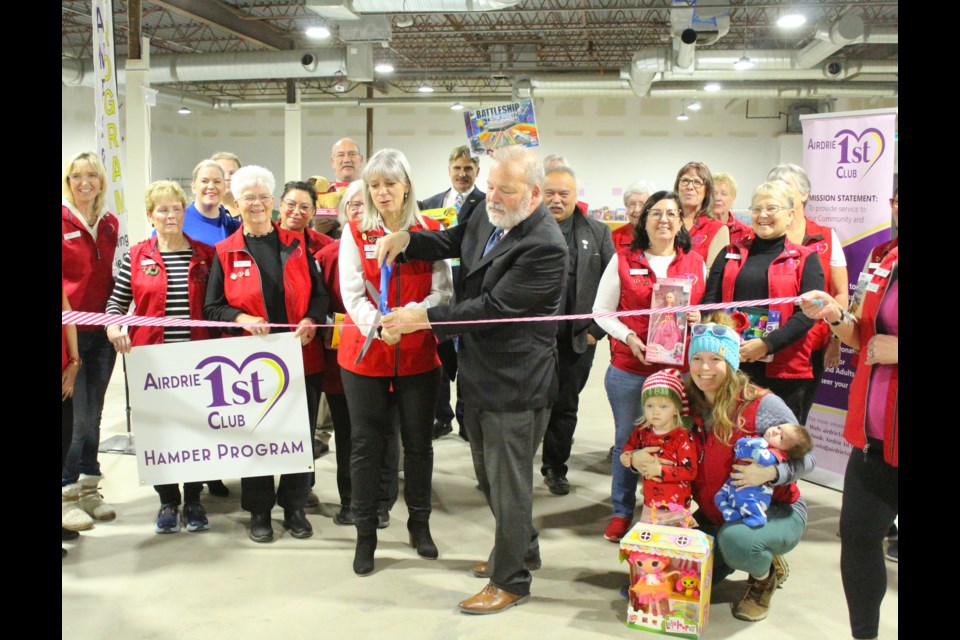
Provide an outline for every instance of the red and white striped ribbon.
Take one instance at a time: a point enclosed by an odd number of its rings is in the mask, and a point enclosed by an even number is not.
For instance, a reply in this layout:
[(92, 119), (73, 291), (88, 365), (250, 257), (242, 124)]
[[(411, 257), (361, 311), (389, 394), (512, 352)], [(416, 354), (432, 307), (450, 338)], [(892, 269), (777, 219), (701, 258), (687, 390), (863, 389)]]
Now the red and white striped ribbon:
[[(707, 311), (748, 307), (769, 306), (788, 303), (797, 303), (801, 301), (801, 296), (787, 297), (693, 305), (654, 309), (647, 309), (553, 316), (544, 316), (464, 321), (434, 322), (430, 325), (454, 325), (573, 320), (636, 316), (693, 311)], [(71, 324), (89, 326), (123, 325), (128, 326), (223, 327), (265, 326), (297, 329), (299, 324), (278, 324), (266, 323), (258, 325), (247, 325), (231, 322), (99, 313), (78, 311), (62, 311), (62, 324)], [(328, 324), (316, 324), (315, 327), (329, 327), (334, 325)]]

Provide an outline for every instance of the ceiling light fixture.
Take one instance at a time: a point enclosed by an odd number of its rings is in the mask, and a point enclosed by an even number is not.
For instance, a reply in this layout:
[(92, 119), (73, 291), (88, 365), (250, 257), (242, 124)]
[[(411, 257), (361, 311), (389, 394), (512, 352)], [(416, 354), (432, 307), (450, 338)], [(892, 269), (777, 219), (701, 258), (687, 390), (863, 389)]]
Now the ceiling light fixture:
[(461, 102), (457, 101), (450, 106), (450, 110), (460, 111), (464, 110), (465, 107)]
[(806, 16), (799, 13), (789, 13), (789, 12), (782, 15), (776, 22), (777, 26), (783, 29), (791, 29), (799, 27), (806, 23)]
[(330, 38), (331, 34), (330, 29), (322, 25), (315, 25), (306, 28), (305, 35), (309, 38), (319, 40)]
[(183, 115), (188, 115), (192, 113), (192, 112), (189, 108), (185, 106), (181, 106), (177, 111), (178, 114)]
[(421, 93), (430, 93), (434, 92), (434, 88), (430, 84), (423, 82), (419, 87), (418, 85), (417, 91)]
[(742, 57), (733, 64), (734, 69), (739, 71), (743, 71), (751, 69), (756, 65), (745, 53)]
[(687, 115), (683, 109), (682, 109), (680, 113), (676, 118), (676, 120), (683, 122), (689, 120), (689, 116)]
[(693, 111), (698, 111), (702, 109), (702, 104), (698, 101), (694, 101), (687, 105), (687, 109)]
[(385, 74), (394, 73), (395, 67), (388, 61), (381, 61), (375, 65), (374, 70), (378, 73)]
[(713, 82), (712, 83), (708, 83), (703, 87), (705, 92), (712, 92), (710, 93), (721, 91), (722, 87), (719, 83)]

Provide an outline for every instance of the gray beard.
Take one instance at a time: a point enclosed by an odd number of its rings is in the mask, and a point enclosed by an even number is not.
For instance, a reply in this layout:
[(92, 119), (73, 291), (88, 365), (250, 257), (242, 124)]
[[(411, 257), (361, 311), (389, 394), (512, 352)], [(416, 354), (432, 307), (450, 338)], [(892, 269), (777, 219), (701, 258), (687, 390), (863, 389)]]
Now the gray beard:
[(506, 209), (503, 213), (491, 211), (489, 203), (487, 207), (487, 214), (489, 222), (496, 227), (508, 230), (513, 228), (519, 224), (528, 217), (532, 213), (529, 209), (532, 197), (532, 193), (528, 190), (516, 209)]

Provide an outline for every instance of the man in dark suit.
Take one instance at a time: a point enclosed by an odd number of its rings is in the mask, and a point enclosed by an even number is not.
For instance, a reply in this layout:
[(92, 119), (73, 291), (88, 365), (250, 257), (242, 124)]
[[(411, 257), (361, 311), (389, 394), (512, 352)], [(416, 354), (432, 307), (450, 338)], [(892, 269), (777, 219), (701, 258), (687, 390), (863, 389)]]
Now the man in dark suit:
[[(479, 160), (471, 156), (469, 146), (458, 146), (451, 151), (449, 158), (448, 170), (452, 188), (425, 199), (419, 204), (422, 210), (442, 208), (453, 208), (457, 213), (457, 218), (450, 226), (465, 224), (477, 206), (485, 200), (485, 194), (474, 186), (479, 170)], [(463, 399), (459, 386), (455, 413), (450, 404), (450, 382), (455, 379), (458, 365), (454, 340), (450, 339), (438, 344), (438, 354), (442, 362), (443, 370), (435, 417), (433, 439), (438, 438), (451, 432), (453, 419), (456, 418), (460, 426), (460, 437), (467, 438), (463, 425)], [(451, 264), (455, 281), (459, 270), (459, 260), (453, 260)]]
[[(569, 253), (567, 287), (561, 315), (591, 314), (601, 276), (615, 251), (609, 226), (588, 216), (579, 208), (576, 176), (571, 168), (562, 166), (547, 171), (544, 184), (544, 202), (563, 233)], [(597, 343), (606, 333), (591, 319), (560, 322), (557, 340), (559, 359), (559, 398), (554, 404), (543, 443), (541, 474), (550, 492), (556, 495), (567, 495), (571, 489), (567, 478), (567, 466), (577, 421), (579, 394), (586, 384), (592, 365)]]
[[(556, 320), (511, 323), (439, 324), (433, 328), (439, 338), (460, 333), (460, 371), (465, 400), (465, 421), (477, 478), (496, 520), (495, 543), (488, 560), (474, 565), (473, 575), (491, 579), (483, 590), (459, 604), (463, 613), (486, 614), (499, 612), (530, 599), (531, 570), (540, 567), (538, 534), (532, 523), (533, 459), (547, 425), (551, 405), (557, 398)], [(520, 146), (497, 149), (488, 175), (485, 211), (478, 210), (464, 225), (441, 231), (391, 234), (377, 243), (377, 257), (388, 262), (404, 250), (407, 257), (428, 260), (461, 257), (461, 269), (455, 285), (458, 300), (453, 304), (423, 309), (401, 309), (384, 316), (383, 339), (391, 342), (404, 333), (441, 323), (557, 315), (562, 306), (565, 287), (567, 247), (558, 227), (542, 203), (542, 168), (538, 157)]]

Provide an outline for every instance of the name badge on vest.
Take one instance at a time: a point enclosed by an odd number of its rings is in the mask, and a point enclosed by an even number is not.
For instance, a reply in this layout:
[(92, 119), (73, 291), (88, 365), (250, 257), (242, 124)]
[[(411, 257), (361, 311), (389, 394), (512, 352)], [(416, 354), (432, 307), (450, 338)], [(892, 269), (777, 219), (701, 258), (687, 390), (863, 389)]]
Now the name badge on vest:
[(233, 265), (236, 268), (249, 267), (252, 265), (252, 261), (248, 260), (236, 260)]
[(153, 260), (148, 258), (143, 258), (141, 261), (141, 266), (154, 265), (157, 263)]
[(364, 252), (366, 259), (374, 259), (375, 255), (376, 245), (374, 244), (368, 244), (364, 246)]
[(878, 283), (872, 283), (871, 281), (871, 283), (867, 285), (866, 290), (870, 292), (877, 292), (880, 288)]
[(874, 273), (874, 275), (885, 278), (889, 276), (891, 272), (890, 270), (883, 268), (877, 268)]
[(81, 236), (81, 232), (79, 231), (75, 231), (73, 232), (67, 233), (63, 235), (63, 239), (66, 240), (70, 240)]
[(875, 271), (880, 265), (880, 263), (878, 262), (872, 262), (867, 265), (867, 271), (871, 273)]
[(633, 269), (630, 269), (629, 274), (630, 275), (646, 275), (648, 274), (648, 270), (644, 268), (637, 268)]
[(737, 253), (729, 253), (725, 254), (725, 259), (730, 259), (739, 260), (741, 259), (741, 255)]

